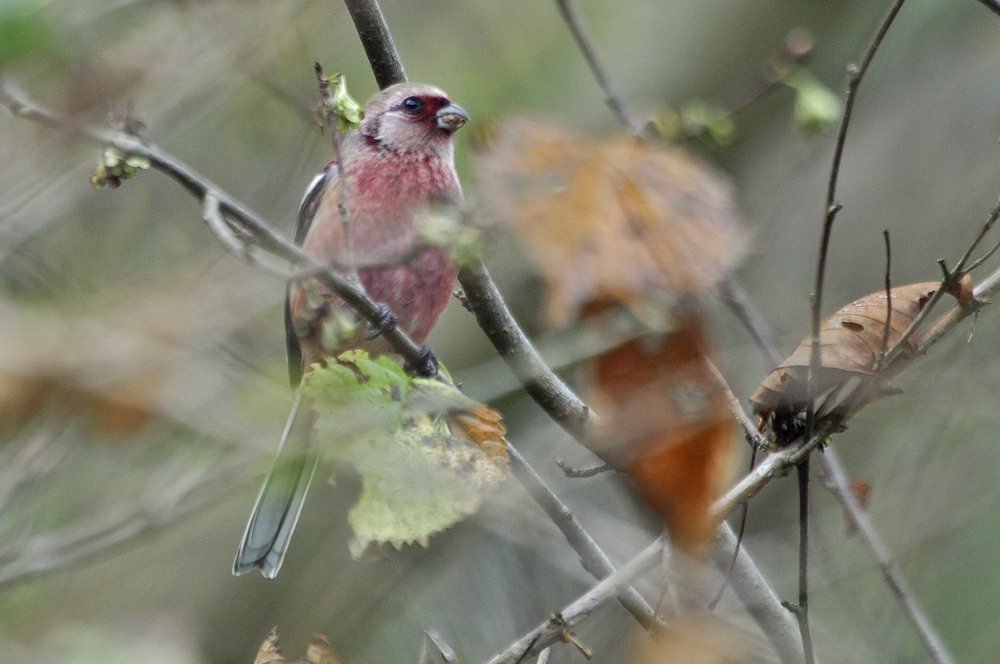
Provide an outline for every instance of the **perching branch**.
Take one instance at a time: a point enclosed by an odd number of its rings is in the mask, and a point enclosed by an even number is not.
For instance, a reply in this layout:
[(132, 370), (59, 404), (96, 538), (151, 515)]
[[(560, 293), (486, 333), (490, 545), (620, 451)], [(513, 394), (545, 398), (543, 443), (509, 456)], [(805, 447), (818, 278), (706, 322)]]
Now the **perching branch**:
[(384, 89), (394, 84), (404, 82), (407, 78), (400, 58), (376, 0), (344, 0), (348, 9), (371, 66), (379, 88)]
[[(258, 215), (188, 165), (156, 146), (122, 132), (69, 123), (14, 91), (4, 82), (0, 81), (0, 103), (21, 117), (61, 130), (68, 130), (98, 145), (115, 147), (125, 153), (144, 157), (150, 161), (151, 166), (172, 178), (204, 204), (206, 198), (215, 197), (219, 213), (229, 226), (246, 235), (242, 242), (248, 246), (239, 252), (245, 259), (250, 255), (251, 247), (255, 246), (285, 261), (294, 268), (304, 270), (339, 296), (365, 319), (374, 325), (379, 325), (385, 315), (384, 308), (354, 287), (337, 271), (324, 265), (276, 232)], [(416, 343), (398, 327), (390, 326), (381, 333), (384, 338), (410, 365), (419, 367), (426, 364), (426, 348)], [(235, 235), (231, 234), (223, 242), (229, 248)], [(213, 212), (215, 203), (208, 206)]]

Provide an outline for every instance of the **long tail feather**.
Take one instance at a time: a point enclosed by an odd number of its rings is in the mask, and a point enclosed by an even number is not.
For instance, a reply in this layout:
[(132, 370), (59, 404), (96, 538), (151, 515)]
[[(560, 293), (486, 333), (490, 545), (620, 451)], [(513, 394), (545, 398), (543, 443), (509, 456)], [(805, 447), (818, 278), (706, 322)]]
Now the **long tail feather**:
[(240, 575), (258, 567), (266, 578), (274, 578), (280, 569), (290, 540), (300, 515), (318, 460), (318, 452), (311, 442), (315, 417), (308, 401), (298, 394), (293, 405), (276, 455), (256, 501), (234, 563), (233, 574)]

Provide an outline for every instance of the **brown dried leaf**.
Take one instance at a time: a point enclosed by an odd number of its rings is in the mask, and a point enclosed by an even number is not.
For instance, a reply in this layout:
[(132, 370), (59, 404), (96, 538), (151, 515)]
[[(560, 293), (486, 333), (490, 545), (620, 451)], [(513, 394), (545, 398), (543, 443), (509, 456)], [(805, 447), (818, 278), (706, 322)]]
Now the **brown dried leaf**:
[(965, 274), (959, 281), (950, 285), (947, 292), (958, 300), (959, 304), (964, 305), (971, 303), (974, 299), (972, 280), (970, 274)]
[(594, 393), (591, 400), (602, 415), (600, 437), (608, 446), (596, 451), (613, 464), (624, 469), (637, 485), (646, 501), (664, 518), (673, 541), (690, 554), (701, 557), (707, 554), (717, 523), (710, 513), (711, 506), (728, 479), (735, 450), (733, 422), (724, 393), (706, 366), (705, 357), (707, 347), (701, 320), (690, 315), (680, 321), (675, 331), (652, 342), (645, 340), (631, 341), (600, 356), (594, 363)]
[(347, 664), (341, 655), (332, 647), (327, 638), (323, 635), (318, 633), (314, 633), (308, 647), (305, 661), (309, 664)]
[(273, 628), (261, 645), (255, 657), (254, 664), (274, 664), (286, 661), (278, 646), (278, 639), (277, 628)]
[(626, 137), (601, 140), (584, 139), (559, 126), (526, 119), (514, 119), (496, 126), (490, 148), (481, 151), (476, 160), (483, 201), (495, 217), (511, 225), (539, 267), (547, 283), (546, 317), (554, 326), (569, 323), (588, 302), (621, 302), (640, 310), (652, 303), (661, 309), (684, 295), (711, 290), (746, 253), (749, 234), (740, 224), (728, 181), (684, 151)]
[[(887, 368), (876, 374), (876, 363), (882, 351), (888, 310), (886, 292), (879, 291), (852, 302), (823, 321), (820, 332), (821, 366), (814, 382), (817, 399), (817, 416), (847, 415), (864, 405), (885, 395), (885, 389), (875, 380), (896, 373), (911, 359), (916, 348), (913, 336), (902, 346), (902, 351)], [(811, 337), (807, 336), (779, 366), (770, 372), (751, 397), (754, 411), (766, 418), (773, 413), (793, 414), (805, 411), (807, 406), (807, 383), (811, 352)], [(939, 282), (923, 282), (893, 288), (891, 292), (892, 311), (886, 348), (894, 346), (939, 286)]]

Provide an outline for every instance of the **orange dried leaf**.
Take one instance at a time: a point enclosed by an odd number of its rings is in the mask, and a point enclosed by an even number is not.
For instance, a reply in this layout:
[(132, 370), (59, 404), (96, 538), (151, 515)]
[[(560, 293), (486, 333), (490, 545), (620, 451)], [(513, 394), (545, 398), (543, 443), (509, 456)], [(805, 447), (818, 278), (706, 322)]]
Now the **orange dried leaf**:
[(461, 434), (479, 446), (490, 457), (494, 459), (505, 457), (507, 444), (504, 437), (506, 430), (499, 412), (480, 403), (471, 403), (463, 409), (449, 413), (449, 422), (454, 425), (452, 428), (453, 432)]
[(740, 223), (728, 181), (684, 151), (626, 137), (603, 140), (587, 140), (556, 125), (517, 118), (497, 126), (491, 146), (480, 152), (476, 160), (483, 200), (492, 214), (512, 227), (541, 270), (547, 284), (546, 317), (554, 326), (571, 322), (585, 304), (595, 301), (620, 302), (641, 309), (652, 303), (661, 309), (682, 296), (710, 291), (746, 253), (749, 235)]
[[(871, 489), (871, 484), (865, 481), (856, 479), (850, 481), (849, 488), (862, 511), (867, 511)], [(851, 519), (845, 514), (844, 521), (844, 529), (846, 537), (852, 537), (856, 532), (856, 527)]]
[(682, 617), (671, 620), (670, 625), (639, 636), (631, 663), (636, 664), (742, 664), (748, 661), (756, 661), (749, 658), (747, 650), (748, 636), (721, 619), (711, 616)]
[(274, 664), (286, 661), (280, 651), (278, 644), (279, 640), (276, 627), (271, 631), (260, 647), (254, 659), (254, 664)]
[(705, 364), (706, 343), (701, 321), (694, 316), (681, 320), (677, 330), (651, 344), (648, 340), (631, 341), (600, 356), (594, 363), (594, 393), (591, 400), (603, 415), (599, 437), (607, 446), (595, 451), (628, 474), (639, 488), (644, 498), (665, 520), (673, 541), (689, 554), (700, 556), (706, 555), (717, 523), (710, 513), (711, 505), (727, 482), (735, 450), (733, 422), (724, 393)]
[[(914, 336), (905, 342), (899, 355), (882, 371), (875, 370), (882, 351), (895, 345), (939, 286), (939, 282), (923, 282), (892, 288), (891, 293), (891, 319), (889, 315), (886, 292), (879, 291), (852, 302), (823, 321), (820, 331), (821, 366), (814, 380), (817, 417), (830, 415), (845, 416), (886, 394), (886, 388), (878, 381), (897, 373), (908, 363), (916, 349)], [(811, 355), (812, 337), (806, 337), (780, 365), (769, 373), (751, 397), (754, 411), (766, 417), (775, 414), (794, 414), (806, 411), (808, 374)], [(887, 318), (889, 319), (888, 342), (884, 344)]]

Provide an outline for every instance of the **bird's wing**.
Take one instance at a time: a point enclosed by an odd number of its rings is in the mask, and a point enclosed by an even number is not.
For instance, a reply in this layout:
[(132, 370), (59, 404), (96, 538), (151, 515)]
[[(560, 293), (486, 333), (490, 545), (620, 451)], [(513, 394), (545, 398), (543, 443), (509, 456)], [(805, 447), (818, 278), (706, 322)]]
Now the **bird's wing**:
[[(296, 245), (302, 246), (324, 194), (331, 182), (335, 181), (337, 174), (337, 168), (335, 163), (331, 162), (316, 175), (307, 189), (299, 208), (294, 239)], [(299, 386), (303, 372), (301, 347), (293, 331), (290, 307), (289, 286), (286, 290), (284, 314), (286, 337), (286, 346), (290, 384), (293, 390)]]

